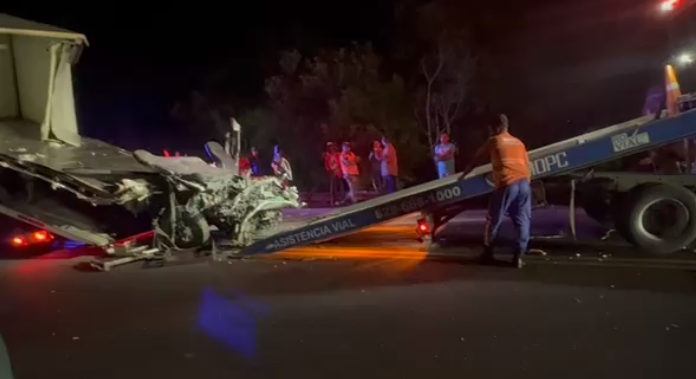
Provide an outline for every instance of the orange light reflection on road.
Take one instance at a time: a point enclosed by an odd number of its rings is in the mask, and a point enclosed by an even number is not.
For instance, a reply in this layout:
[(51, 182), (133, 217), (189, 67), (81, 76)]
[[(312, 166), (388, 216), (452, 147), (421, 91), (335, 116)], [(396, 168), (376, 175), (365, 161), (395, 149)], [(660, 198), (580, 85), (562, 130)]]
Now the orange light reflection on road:
[(399, 247), (387, 247), (380, 249), (377, 247), (370, 248), (352, 247), (336, 247), (314, 246), (291, 249), (273, 255), (273, 257), (284, 258), (306, 258), (310, 257), (328, 259), (336, 258), (353, 259), (398, 259), (422, 261), (427, 258), (427, 252), (423, 249)]
[[(415, 246), (418, 236), (411, 224), (400, 226), (376, 226), (338, 239), (329, 244), (322, 244), (299, 247), (273, 254), (273, 257), (286, 258), (351, 259), (396, 259), (422, 261), (427, 257), (426, 249), (419, 249)], [(396, 241), (402, 241), (405, 243), (395, 246), (379, 246), (384, 241), (392, 243)], [(348, 245), (354, 244), (357, 239), (364, 246), (341, 246), (342, 239)], [(379, 236), (378, 240), (369, 240)]]
[(428, 254), (424, 249), (408, 248), (398, 248), (386, 247), (382, 249), (368, 248), (330, 247), (320, 246), (312, 246), (300, 248), (292, 249), (269, 256), (270, 259), (293, 260), (357, 260), (374, 261), (374, 265), (362, 265), (358, 268), (362, 271), (376, 269), (378, 265), (382, 274), (397, 277), (414, 269), (427, 259)]

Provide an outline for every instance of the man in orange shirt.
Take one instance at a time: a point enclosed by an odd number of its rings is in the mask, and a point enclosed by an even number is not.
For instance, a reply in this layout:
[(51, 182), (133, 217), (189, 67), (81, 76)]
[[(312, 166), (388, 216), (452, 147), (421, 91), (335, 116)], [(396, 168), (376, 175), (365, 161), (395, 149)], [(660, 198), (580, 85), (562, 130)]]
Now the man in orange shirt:
[(514, 267), (521, 268), (523, 264), (522, 258), (527, 251), (530, 237), (532, 194), (530, 183), (531, 179), (531, 173), (528, 154), (525, 144), (509, 133), (509, 123), (506, 115), (501, 115), (492, 119), (488, 125), (491, 136), (478, 151), (462, 177), (469, 173), (488, 154), (492, 165), (492, 176), (495, 188), (490, 200), (484, 237), (484, 252), (481, 257), (482, 261), (487, 262), (495, 261), (493, 251), (496, 237), (505, 216), (509, 216), (518, 232), (518, 239), (514, 252), (512, 263)]

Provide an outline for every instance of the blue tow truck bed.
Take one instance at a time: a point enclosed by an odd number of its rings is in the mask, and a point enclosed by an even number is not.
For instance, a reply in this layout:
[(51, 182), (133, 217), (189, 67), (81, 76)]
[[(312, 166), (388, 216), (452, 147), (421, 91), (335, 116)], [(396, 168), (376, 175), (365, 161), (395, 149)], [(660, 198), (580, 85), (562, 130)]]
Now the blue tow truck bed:
[[(335, 212), (312, 220), (302, 227), (283, 231), (260, 240), (237, 251), (241, 255), (251, 255), (277, 252), (286, 249), (331, 239), (408, 214), (440, 208), (492, 192), (494, 188), (489, 178), (490, 165), (480, 167), (463, 179), (458, 175), (430, 182), (340, 209)], [(580, 170), (602, 163), (696, 136), (696, 109), (675, 117), (658, 119), (653, 116), (647, 116), (602, 129), (532, 151), (530, 157), (534, 180)]]

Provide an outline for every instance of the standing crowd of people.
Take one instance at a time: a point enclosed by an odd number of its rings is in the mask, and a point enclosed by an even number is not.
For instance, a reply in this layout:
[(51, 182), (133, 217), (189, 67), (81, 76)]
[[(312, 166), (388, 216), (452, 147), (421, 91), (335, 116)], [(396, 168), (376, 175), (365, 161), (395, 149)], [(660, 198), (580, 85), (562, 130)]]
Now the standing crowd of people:
[[(354, 153), (349, 142), (342, 142), (340, 151), (333, 142), (328, 142), (323, 156), (325, 169), (329, 178), (329, 188), (332, 204), (337, 205), (349, 204), (357, 202), (357, 194), (361, 175), (360, 166), (361, 158)], [(373, 141), (373, 148), (368, 157), (371, 172), (370, 176), (372, 184), (374, 190), (381, 194), (397, 192), (398, 162), (397, 150), (387, 137), (382, 137), (380, 141)]]
[[(352, 151), (350, 142), (344, 142), (339, 150), (333, 142), (328, 142), (324, 154), (324, 166), (329, 178), (329, 187), (332, 205), (342, 205), (348, 203), (354, 203), (358, 200), (356, 196), (360, 175), (359, 165), (361, 159)], [(378, 194), (389, 194), (397, 191), (398, 175), (399, 171), (397, 150), (394, 144), (386, 137), (382, 137), (379, 141), (375, 140), (368, 158), (370, 170), (369, 175), (372, 187)], [(457, 150), (455, 145), (451, 142), (448, 134), (443, 133), (440, 138), (440, 143), (434, 147), (433, 154), (439, 178), (444, 178), (455, 174), (455, 157)]]

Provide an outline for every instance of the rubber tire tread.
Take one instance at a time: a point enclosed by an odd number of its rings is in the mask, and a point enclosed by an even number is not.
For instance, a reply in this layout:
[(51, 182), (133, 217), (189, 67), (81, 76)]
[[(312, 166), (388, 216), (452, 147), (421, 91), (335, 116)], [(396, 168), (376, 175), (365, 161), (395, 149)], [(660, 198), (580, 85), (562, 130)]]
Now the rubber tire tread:
[[(696, 240), (696, 194), (684, 187), (665, 184), (650, 183), (636, 187), (623, 196), (615, 208), (617, 211), (615, 224), (617, 232), (629, 242), (644, 252), (657, 255), (667, 255), (681, 251)], [(689, 213), (689, 218), (686, 229), (675, 238), (667, 239), (656, 239), (647, 234), (641, 224), (642, 220), (637, 218), (645, 206), (658, 199), (670, 199), (679, 201), (684, 205)]]

